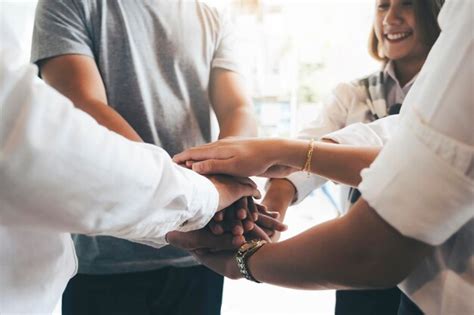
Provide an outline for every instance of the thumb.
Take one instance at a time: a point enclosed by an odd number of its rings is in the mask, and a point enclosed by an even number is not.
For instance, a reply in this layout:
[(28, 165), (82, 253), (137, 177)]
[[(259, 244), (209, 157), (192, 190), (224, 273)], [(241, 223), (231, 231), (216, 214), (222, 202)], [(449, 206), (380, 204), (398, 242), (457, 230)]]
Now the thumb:
[(262, 198), (261, 197), (261, 194), (259, 190), (255, 187), (253, 187), (249, 185), (244, 185), (240, 184), (239, 187), (239, 191), (240, 197), (252, 197), (258, 199)]

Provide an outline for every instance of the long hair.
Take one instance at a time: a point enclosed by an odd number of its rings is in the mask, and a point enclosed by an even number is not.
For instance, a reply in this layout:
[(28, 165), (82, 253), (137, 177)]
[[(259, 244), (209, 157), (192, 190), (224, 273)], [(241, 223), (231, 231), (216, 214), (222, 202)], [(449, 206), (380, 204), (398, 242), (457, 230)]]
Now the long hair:
[[(426, 45), (431, 48), (437, 39), (441, 31), (437, 19), (438, 15), (445, 0), (413, 0), (414, 9), (417, 26), (420, 28), (422, 36), (421, 41)], [(388, 60), (385, 56), (381, 56), (380, 53), (379, 41), (376, 36), (374, 27), (373, 26), (369, 36), (369, 54), (376, 60), (386, 63)]]

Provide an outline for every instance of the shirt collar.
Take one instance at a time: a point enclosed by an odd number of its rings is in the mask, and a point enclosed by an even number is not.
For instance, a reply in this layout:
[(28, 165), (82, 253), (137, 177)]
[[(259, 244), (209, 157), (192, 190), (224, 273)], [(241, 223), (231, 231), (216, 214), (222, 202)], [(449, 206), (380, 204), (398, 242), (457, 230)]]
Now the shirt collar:
[(412, 86), (418, 75), (418, 73), (407, 83), (402, 87), (399, 82), (396, 76), (394, 68), (394, 64), (393, 61), (389, 61), (385, 66), (383, 70), (384, 77), (384, 81), (386, 82), (390, 80), (401, 90), (407, 93), (411, 86)]

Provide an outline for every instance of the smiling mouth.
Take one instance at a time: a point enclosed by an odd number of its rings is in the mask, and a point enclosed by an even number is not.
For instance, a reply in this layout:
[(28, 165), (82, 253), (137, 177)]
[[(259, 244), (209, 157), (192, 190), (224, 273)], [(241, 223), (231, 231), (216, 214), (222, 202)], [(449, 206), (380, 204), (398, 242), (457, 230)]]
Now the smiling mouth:
[(409, 32), (405, 32), (393, 33), (385, 34), (384, 36), (388, 41), (393, 42), (398, 42), (403, 40), (412, 35), (412, 33), (410, 30)]

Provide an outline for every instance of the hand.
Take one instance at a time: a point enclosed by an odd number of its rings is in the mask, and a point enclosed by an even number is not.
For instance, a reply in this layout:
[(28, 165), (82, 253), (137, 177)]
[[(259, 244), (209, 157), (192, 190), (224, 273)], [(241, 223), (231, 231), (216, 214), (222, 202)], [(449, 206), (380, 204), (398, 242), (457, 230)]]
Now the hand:
[[(259, 216), (256, 222), (256, 226), (253, 230), (248, 233), (244, 235), (247, 240), (258, 239), (262, 239), (268, 242), (274, 242), (278, 241), (281, 232), (287, 231), (288, 226), (282, 222), (281, 216), (279, 212), (273, 211), (268, 211), (264, 205), (259, 205)], [(267, 237), (261, 237), (263, 232)], [(257, 233), (260, 228), (261, 232)]]
[(282, 165), (279, 161), (279, 156), (281, 153), (281, 143), (276, 139), (250, 139), (234, 138), (232, 139), (225, 139), (198, 147), (192, 148), (174, 156), (173, 160), (180, 164), (184, 164), (200, 174), (226, 174), (236, 176), (263, 176), (284, 177), (293, 172), (299, 170), (287, 165)]
[(238, 236), (232, 235), (231, 233), (227, 233), (220, 235), (214, 235), (206, 226), (205, 228), (198, 230), (187, 232), (172, 231), (167, 233), (166, 238), (169, 244), (184, 250), (193, 251), (199, 250), (202, 251), (219, 251), (239, 248), (246, 241), (242, 235)]
[(231, 177), (223, 175), (213, 176), (208, 177), (210, 181), (214, 184), (219, 194), (219, 200), (218, 211), (228, 207), (238, 200), (244, 197), (250, 197), (260, 198), (261, 196), (256, 184), (252, 180), (248, 178), (235, 177)]
[(235, 235), (241, 235), (253, 229), (255, 225), (254, 222), (258, 217), (258, 210), (251, 196), (240, 199), (229, 207), (216, 213), (213, 218), (209, 223), (210, 230), (216, 235), (220, 235), (226, 232), (230, 232)]
[(271, 237), (278, 233), (286, 230), (287, 226), (278, 220), (279, 213), (267, 211), (265, 207), (259, 204), (255, 204), (251, 198), (242, 198), (232, 206), (216, 214), (209, 224), (210, 230), (216, 235), (220, 235), (226, 232), (230, 232), (237, 237), (244, 235), (246, 240), (261, 239), (271, 242)]
[(215, 272), (234, 280), (238, 279), (243, 278), (238, 268), (235, 258), (236, 251), (224, 251), (212, 253), (210, 252), (205, 252), (195, 251), (190, 253), (200, 262)]

